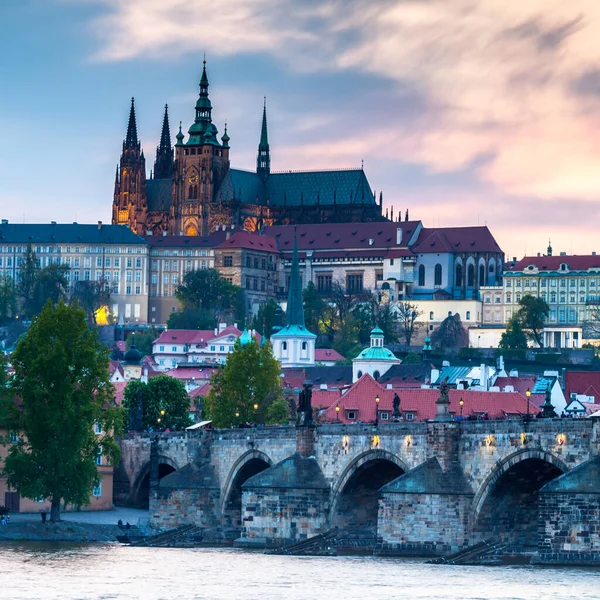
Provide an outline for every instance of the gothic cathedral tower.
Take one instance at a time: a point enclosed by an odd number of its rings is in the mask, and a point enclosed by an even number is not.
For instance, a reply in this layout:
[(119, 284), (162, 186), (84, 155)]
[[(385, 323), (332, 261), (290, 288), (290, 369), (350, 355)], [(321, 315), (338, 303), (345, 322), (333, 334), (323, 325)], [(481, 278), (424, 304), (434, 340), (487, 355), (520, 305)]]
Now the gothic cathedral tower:
[(139, 235), (146, 234), (147, 218), (146, 183), (145, 159), (137, 134), (134, 100), (132, 97), (128, 127), (126, 137), (123, 143), (121, 158), (116, 172), (113, 205), (113, 223), (127, 225), (133, 231)]
[(206, 72), (206, 61), (204, 61), (200, 85), (200, 92), (195, 108), (195, 119), (188, 131), (189, 139), (184, 145), (184, 137), (180, 130), (175, 147), (174, 196), (171, 206), (170, 228), (172, 234), (197, 235), (207, 235), (211, 229), (211, 206), (216, 200), (215, 196), (229, 167), (229, 148), (224, 136), (222, 145), (217, 139), (218, 130), (212, 122), (212, 107), (208, 92), (209, 83)]

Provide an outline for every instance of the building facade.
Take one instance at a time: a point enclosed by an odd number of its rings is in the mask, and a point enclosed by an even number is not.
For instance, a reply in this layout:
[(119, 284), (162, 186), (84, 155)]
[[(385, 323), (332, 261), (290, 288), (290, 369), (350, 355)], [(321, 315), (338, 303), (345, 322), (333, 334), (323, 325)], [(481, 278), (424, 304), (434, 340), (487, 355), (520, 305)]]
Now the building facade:
[(206, 235), (220, 227), (235, 225), (254, 232), (266, 225), (311, 222), (350, 222), (383, 221), (381, 193), (378, 202), (362, 169), (304, 172), (296, 171), (272, 172), (268, 137), (266, 103), (263, 109), (261, 130), (255, 171), (244, 171), (230, 167), (230, 139), (226, 125), (221, 138), (211, 116), (213, 108), (209, 95), (209, 83), (204, 60), (198, 99), (194, 108), (194, 121), (189, 128), (187, 140), (180, 127), (173, 148), (171, 140), (168, 112), (165, 106), (160, 142), (150, 179), (146, 177), (145, 158), (138, 136), (134, 102), (132, 98), (127, 132), (115, 178), (112, 215), (113, 223), (126, 225), (141, 236), (149, 232), (191, 236)]
[(116, 321), (124, 323), (146, 323), (148, 311), (148, 249), (144, 240), (125, 227), (100, 223), (96, 225), (82, 224), (58, 224), (54, 222), (47, 224), (12, 224), (5, 220), (0, 223), (0, 273), (19, 282), (21, 269), (29, 244), (34, 252), (41, 268), (51, 265), (63, 265), (69, 267), (65, 274), (69, 284), (68, 294), (72, 294), (80, 282), (89, 282), (104, 286), (110, 293), (110, 312)]

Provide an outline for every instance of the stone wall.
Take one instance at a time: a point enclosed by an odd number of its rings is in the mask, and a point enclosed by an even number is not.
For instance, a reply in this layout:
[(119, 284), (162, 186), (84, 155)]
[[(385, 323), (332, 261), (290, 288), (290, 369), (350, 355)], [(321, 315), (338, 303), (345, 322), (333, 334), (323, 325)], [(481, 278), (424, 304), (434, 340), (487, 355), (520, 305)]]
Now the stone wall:
[(540, 563), (555, 564), (573, 563), (578, 564), (600, 564), (600, 490), (598, 494), (541, 494), (539, 556), (536, 561)]
[(378, 521), (378, 542), (376, 553), (384, 555), (443, 555), (457, 550), (468, 545), (469, 527), (469, 518), (472, 496), (427, 494), (384, 494), (380, 502)]
[(243, 494), (242, 536), (235, 545), (248, 547), (252, 546), (259, 547), (280, 546), (299, 541), (323, 533), (329, 529), (328, 517), (329, 511), (329, 491), (320, 489), (300, 489), (280, 488), (262, 489), (244, 489)]

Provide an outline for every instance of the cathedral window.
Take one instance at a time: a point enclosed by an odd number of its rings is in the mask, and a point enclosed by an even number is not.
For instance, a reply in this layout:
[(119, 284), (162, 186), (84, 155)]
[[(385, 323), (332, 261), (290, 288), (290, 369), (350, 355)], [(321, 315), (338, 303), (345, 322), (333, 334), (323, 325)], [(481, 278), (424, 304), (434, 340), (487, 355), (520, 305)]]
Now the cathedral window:
[(474, 287), (475, 272), (475, 268), (473, 264), (468, 265), (467, 280), (467, 286), (470, 287)]
[(418, 285), (422, 287), (425, 285), (425, 268), (424, 264), (419, 266), (418, 275)]

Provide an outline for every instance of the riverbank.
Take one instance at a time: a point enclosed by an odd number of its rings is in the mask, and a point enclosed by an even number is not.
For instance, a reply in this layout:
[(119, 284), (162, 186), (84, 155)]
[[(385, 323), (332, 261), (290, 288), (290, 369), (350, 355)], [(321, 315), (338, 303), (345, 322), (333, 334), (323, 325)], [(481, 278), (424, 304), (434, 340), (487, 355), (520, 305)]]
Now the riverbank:
[(111, 511), (91, 511), (65, 512), (61, 514), (61, 521), (57, 523), (42, 522), (40, 514), (34, 513), (23, 513), (11, 514), (11, 523), (0, 527), (0, 541), (39, 541), (62, 542), (117, 542), (117, 535), (122, 535), (123, 531), (116, 525), (120, 518), (124, 524), (128, 522), (133, 526), (145, 525), (148, 517), (148, 511), (123, 508), (118, 508)]

